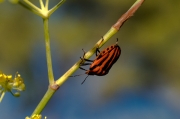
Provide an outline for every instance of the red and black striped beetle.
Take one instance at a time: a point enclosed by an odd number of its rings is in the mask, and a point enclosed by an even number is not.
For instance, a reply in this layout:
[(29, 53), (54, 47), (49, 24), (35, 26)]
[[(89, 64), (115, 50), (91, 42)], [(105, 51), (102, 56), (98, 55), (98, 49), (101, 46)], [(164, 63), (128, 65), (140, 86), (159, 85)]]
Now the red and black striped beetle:
[[(84, 58), (84, 55), (83, 58), (79, 57), (83, 60), (82, 61), (84, 60), (89, 62), (93, 62), (91, 63), (86, 63), (80, 65), (82, 66), (87, 65), (91, 65), (90, 66), (89, 70), (83, 69), (85, 68), (79, 67), (79, 68), (86, 71), (86, 72), (84, 73), (88, 75), (81, 84), (83, 84), (88, 76), (91, 75), (103, 76), (107, 74), (113, 65), (118, 59), (121, 53), (121, 49), (117, 43), (118, 43), (118, 38), (116, 44), (110, 46), (100, 52), (99, 49), (98, 47), (96, 50), (96, 57), (94, 60), (89, 60)], [(84, 54), (85, 56), (85, 51)], [(97, 54), (98, 53), (99, 51), (99, 54)]]

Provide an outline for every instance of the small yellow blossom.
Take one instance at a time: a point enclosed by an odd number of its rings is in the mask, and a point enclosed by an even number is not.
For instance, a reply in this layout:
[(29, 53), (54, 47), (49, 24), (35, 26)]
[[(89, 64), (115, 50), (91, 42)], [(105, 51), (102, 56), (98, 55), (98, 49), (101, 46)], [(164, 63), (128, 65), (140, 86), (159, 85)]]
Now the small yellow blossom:
[[(42, 116), (37, 114), (35, 114), (30, 118), (31, 117), (27, 117), (24, 119), (42, 119)], [(46, 119), (47, 119), (47, 117), (43, 118)]]
[[(6, 92), (10, 92), (13, 96), (18, 97), (20, 96), (20, 92), (18, 91), (23, 91), (25, 90), (25, 86), (24, 82), (19, 73), (16, 73), (15, 77), (16, 78), (12, 79), (12, 75), (7, 75), (3, 73), (0, 71), (0, 103), (3, 98)], [(13, 91), (17, 91), (15, 93), (11, 92)]]

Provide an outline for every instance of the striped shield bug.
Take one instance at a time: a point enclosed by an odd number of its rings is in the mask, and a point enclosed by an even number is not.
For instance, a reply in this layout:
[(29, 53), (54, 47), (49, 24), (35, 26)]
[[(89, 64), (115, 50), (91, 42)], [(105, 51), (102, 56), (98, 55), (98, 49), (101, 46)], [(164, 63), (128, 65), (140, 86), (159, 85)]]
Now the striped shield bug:
[[(89, 70), (83, 69), (85, 68), (79, 67), (79, 68), (86, 71), (86, 72), (84, 73), (88, 75), (81, 84), (83, 84), (88, 76), (91, 75), (103, 76), (107, 74), (108, 74), (109, 71), (113, 65), (118, 59), (121, 53), (121, 49), (117, 43), (118, 43), (118, 38), (116, 44), (110, 46), (106, 48), (100, 52), (98, 47), (96, 50), (96, 58), (93, 60), (89, 60), (84, 58), (84, 55), (83, 58), (80, 57), (82, 61), (84, 60), (88, 62), (93, 62), (91, 63), (86, 63), (80, 65), (82, 66), (87, 65), (91, 65), (90, 66)], [(85, 56), (85, 52), (84, 50), (84, 54)]]

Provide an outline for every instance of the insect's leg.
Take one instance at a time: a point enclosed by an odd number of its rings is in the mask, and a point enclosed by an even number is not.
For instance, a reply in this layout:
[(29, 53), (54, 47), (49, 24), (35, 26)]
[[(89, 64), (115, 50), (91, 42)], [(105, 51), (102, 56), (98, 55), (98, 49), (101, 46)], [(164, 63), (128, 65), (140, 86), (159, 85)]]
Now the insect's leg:
[(104, 39), (102, 35), (102, 39), (98, 46), (97, 45), (96, 51), (96, 57), (98, 54), (97, 53), (100, 53), (99, 46), (103, 41)]
[(104, 39), (102, 35), (102, 38), (101, 43), (102, 43)]
[(118, 43), (118, 37), (116, 43), (117, 45)]
[(83, 58), (80, 57), (82, 61), (83, 60), (90, 62), (93, 62), (93, 60), (91, 60)]
[(83, 61), (84, 60), (89, 62), (93, 62), (93, 60), (91, 60), (83, 58), (80, 57), (81, 61), (82, 59), (81, 65)]
[(68, 76), (70, 77), (74, 77), (82, 75), (85, 75), (83, 74), (77, 74), (79, 75)]
[(84, 53), (83, 56), (83, 58), (80, 57), (81, 61), (82, 59), (81, 65), (84, 60), (86, 61), (93, 62), (93, 60), (89, 60), (84, 58), (84, 57), (86, 53), (84, 50), (85, 49), (82, 49)]
[(100, 52), (99, 48), (96, 48), (96, 57), (98, 55), (97, 52), (100, 53)]
[(86, 53), (84, 49), (82, 49), (84, 53), (83, 55), (83, 59)]
[(89, 75), (88, 75), (81, 84), (82, 85), (86, 80)]
[(89, 71), (81, 67), (78, 67), (82, 70)]
[(85, 64), (81, 64), (81, 66), (90, 65), (92, 64), (90, 63), (83, 63)]

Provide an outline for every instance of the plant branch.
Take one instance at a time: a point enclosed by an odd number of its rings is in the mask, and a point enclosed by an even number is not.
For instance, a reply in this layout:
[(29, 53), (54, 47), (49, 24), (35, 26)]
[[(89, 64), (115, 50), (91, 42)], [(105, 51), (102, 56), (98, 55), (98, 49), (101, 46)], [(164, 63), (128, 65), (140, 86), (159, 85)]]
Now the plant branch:
[(41, 10), (45, 9), (44, 8), (44, 4), (42, 0), (39, 0), (40, 6), (41, 6)]
[(42, 15), (35, 9), (33, 8), (28, 4), (23, 3), (25, 2), (19, 1), (18, 1), (19, 4), (23, 6), (23, 7), (27, 9), (40, 16)]
[(50, 88), (49, 87), (46, 93), (36, 108), (32, 114), (31, 117), (36, 114), (40, 114), (46, 105), (47, 103), (55, 92), (55, 90), (53, 90)]
[(56, 8), (57, 9), (67, 0), (61, 0), (59, 3), (49, 10), (49, 15), (51, 15), (55, 10), (56, 12)]
[(49, 32), (48, 25), (48, 19), (43, 19), (44, 27), (45, 40), (46, 52), (47, 63), (48, 73), (49, 84), (52, 85), (54, 83), (54, 79), (52, 65), (51, 55), (50, 44)]
[(126, 21), (132, 16), (133, 16), (133, 15), (136, 11), (142, 4), (145, 0), (137, 0), (126, 13), (123, 14), (113, 26), (115, 29), (119, 30), (125, 22)]
[(41, 11), (41, 9), (40, 9), (28, 0), (24, 0), (24, 1), (27, 5), (25, 6), (29, 5), (30, 7), (29, 8), (33, 9), (37, 12)]
[(47, 10), (49, 5), (49, 0), (46, 0), (45, 7)]

